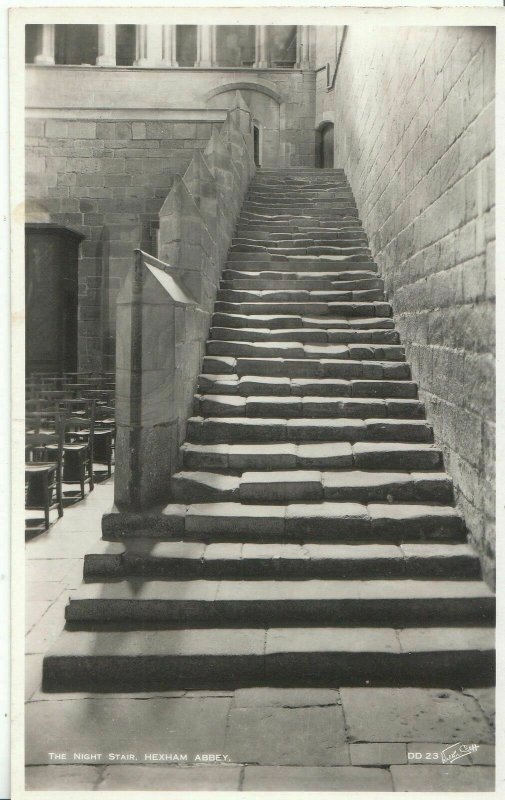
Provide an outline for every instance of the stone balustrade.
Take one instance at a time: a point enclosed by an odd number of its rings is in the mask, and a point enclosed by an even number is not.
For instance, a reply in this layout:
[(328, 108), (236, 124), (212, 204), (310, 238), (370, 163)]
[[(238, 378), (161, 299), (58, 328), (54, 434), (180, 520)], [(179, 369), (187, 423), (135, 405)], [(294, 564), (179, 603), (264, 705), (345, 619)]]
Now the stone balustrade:
[(204, 352), (220, 275), (230, 244), (237, 217), (250, 181), (255, 172), (252, 135), (252, 116), (241, 94), (237, 92), (234, 106), (229, 112), (220, 132), (214, 133), (203, 153), (196, 152), (184, 175), (176, 179), (159, 213), (159, 260), (137, 249), (132, 267), (118, 296), (116, 331), (117, 384), (116, 411), (117, 420), (115, 502), (119, 510), (132, 511), (144, 509), (166, 500), (170, 476), (179, 468), (179, 446), (184, 439), (186, 419), (190, 416), (192, 399)]

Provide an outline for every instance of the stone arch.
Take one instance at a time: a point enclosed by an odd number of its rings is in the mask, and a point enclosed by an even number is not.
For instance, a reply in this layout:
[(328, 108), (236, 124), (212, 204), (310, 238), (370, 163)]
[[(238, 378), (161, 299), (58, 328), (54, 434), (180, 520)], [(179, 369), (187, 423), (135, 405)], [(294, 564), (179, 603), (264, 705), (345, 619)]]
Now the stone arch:
[(326, 119), (321, 121), (316, 129), (316, 166), (323, 168), (333, 168), (334, 164), (334, 152), (335, 148), (334, 133), (334, 120)]
[(280, 105), (283, 101), (281, 94), (271, 85), (266, 82), (263, 82), (257, 81), (235, 81), (217, 86), (207, 93), (206, 98), (207, 103), (217, 96), (227, 92), (244, 91), (254, 91), (258, 93), (263, 94), (271, 98)]
[(206, 95), (207, 105), (212, 108), (232, 108), (235, 103), (237, 89), (241, 92), (251, 112), (252, 116), (259, 131), (261, 152), (261, 165), (265, 167), (279, 166), (281, 158), (280, 136), (281, 126), (281, 121), (284, 105), (280, 94), (272, 88), (256, 81), (239, 81), (220, 85)]

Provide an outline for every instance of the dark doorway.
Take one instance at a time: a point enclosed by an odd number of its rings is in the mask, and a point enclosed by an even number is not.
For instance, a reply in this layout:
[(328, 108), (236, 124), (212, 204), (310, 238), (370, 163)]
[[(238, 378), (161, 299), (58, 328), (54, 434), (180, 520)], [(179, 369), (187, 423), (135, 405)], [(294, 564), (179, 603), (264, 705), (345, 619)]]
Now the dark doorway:
[(333, 168), (334, 164), (334, 125), (330, 121), (320, 126), (317, 132), (317, 166), (321, 168)]
[(260, 131), (257, 125), (253, 125), (253, 132), (254, 154), (254, 161), (256, 166), (259, 167), (261, 166), (260, 159)]
[(78, 250), (82, 235), (76, 232), (51, 223), (28, 223), (26, 227), (26, 279), (25, 283), (26, 305), (26, 371), (50, 371), (58, 373), (77, 370), (78, 264)]

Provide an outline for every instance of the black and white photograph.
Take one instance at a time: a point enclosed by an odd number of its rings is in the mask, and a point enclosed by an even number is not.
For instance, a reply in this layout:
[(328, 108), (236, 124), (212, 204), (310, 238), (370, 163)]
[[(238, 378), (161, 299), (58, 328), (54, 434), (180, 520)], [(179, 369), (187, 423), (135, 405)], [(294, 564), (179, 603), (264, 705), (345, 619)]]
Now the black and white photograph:
[(13, 166), (21, 176), (12, 226), (15, 329), (13, 440), (15, 562), (20, 571), (12, 595), (20, 697), (14, 799), (52, 792), (377, 792), (495, 792), (495, 137), (496, 45), (500, 9), (128, 8), (22, 8), (10, 14), (11, 119)]

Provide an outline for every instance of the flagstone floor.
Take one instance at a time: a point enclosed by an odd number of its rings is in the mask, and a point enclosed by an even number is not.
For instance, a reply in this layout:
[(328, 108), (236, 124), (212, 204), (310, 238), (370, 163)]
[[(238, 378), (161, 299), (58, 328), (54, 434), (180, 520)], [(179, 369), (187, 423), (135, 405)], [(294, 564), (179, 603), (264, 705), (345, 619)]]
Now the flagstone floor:
[(84, 552), (97, 552), (101, 515), (112, 506), (112, 480), (99, 484), (86, 500), (66, 509), (62, 519), (27, 543), (26, 714), (26, 788), (30, 790), (216, 790), (431, 791), (494, 791), (494, 695), (491, 689), (352, 688), (296, 689), (251, 688), (232, 691), (181, 691), (131, 694), (43, 693), (41, 689), (42, 658), (64, 626), (64, 610), (69, 594), (81, 584)]

